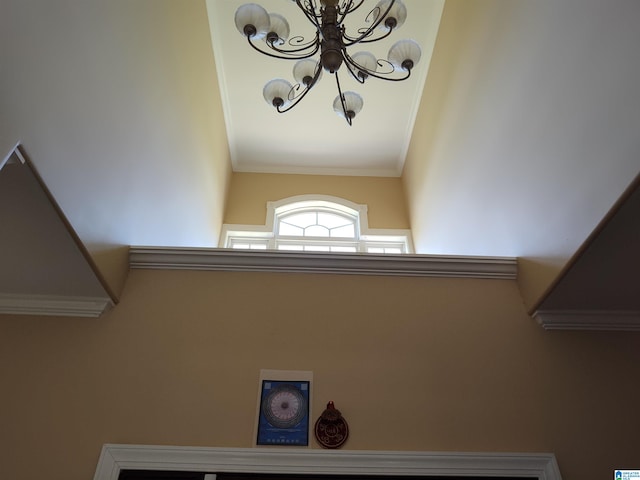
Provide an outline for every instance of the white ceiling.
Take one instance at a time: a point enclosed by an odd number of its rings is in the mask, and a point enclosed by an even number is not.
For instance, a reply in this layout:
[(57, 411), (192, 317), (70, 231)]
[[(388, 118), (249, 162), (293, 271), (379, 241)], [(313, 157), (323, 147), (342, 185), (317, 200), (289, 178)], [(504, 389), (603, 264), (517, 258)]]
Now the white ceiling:
[[(444, 0), (404, 0), (408, 13), (407, 22), (385, 40), (349, 48), (351, 54), (365, 49), (385, 60), (390, 46), (400, 39), (409, 38), (417, 41), (422, 49), (421, 59), (407, 81), (391, 82), (370, 78), (363, 86), (352, 79), (343, 67), (339, 73), (342, 91), (355, 91), (364, 97), (364, 107), (351, 127), (332, 110), (337, 91), (335, 79), (325, 71), (319, 84), (296, 107), (285, 114), (279, 114), (263, 100), (262, 91), (264, 84), (274, 78), (285, 78), (294, 84), (292, 70), (295, 61), (269, 58), (254, 51), (236, 29), (234, 21), (235, 10), (246, 0), (207, 0), (208, 13), (234, 171), (251, 172), (399, 176), (402, 170), (438, 30)], [(316, 31), (294, 2), (278, 0), (261, 0), (260, 4), (269, 12), (280, 13), (289, 21), (292, 37), (302, 34), (308, 41)], [(368, 1), (344, 21), (348, 33), (354, 35), (358, 28), (368, 25), (364, 20), (377, 2)]]

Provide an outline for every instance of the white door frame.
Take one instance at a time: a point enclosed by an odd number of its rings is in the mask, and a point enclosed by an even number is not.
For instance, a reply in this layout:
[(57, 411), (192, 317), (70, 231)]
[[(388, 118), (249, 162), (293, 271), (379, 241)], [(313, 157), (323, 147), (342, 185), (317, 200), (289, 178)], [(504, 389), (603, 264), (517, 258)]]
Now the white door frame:
[(93, 480), (117, 480), (121, 469), (141, 470), (264, 473), (362, 475), (425, 476), (429, 475), (452, 476), (504, 476), (530, 478), (541, 480), (562, 480), (554, 453), (469, 453), (429, 452), (340, 451), (306, 449), (256, 448), (247, 449), (227, 448), (158, 446), (104, 444)]

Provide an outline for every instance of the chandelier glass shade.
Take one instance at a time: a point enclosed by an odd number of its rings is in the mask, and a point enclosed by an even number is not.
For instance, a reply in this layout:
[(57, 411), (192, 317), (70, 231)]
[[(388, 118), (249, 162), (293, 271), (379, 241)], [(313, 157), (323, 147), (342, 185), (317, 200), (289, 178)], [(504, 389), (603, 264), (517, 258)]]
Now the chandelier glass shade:
[(263, 95), (266, 101), (281, 113), (288, 111), (297, 105), (321, 78), (324, 70), (335, 77), (338, 93), (333, 103), (333, 110), (351, 125), (354, 117), (362, 110), (364, 103), (362, 97), (354, 92), (342, 92), (338, 71), (345, 71), (360, 84), (372, 77), (390, 81), (401, 81), (409, 78), (421, 55), (420, 46), (413, 40), (399, 40), (390, 48), (386, 59), (381, 59), (367, 51), (350, 52), (351, 47), (362, 44), (372, 43), (386, 38), (406, 21), (407, 9), (401, 0), (380, 0), (365, 17), (362, 26), (354, 31), (348, 31), (344, 19), (363, 6), (367, 0), (292, 0), (315, 29), (311, 39), (298, 36), (290, 37), (290, 29), (287, 19), (276, 13), (269, 13), (260, 5), (253, 3), (244, 4), (236, 10), (235, 23), (238, 30), (247, 39), (250, 46), (257, 51), (270, 57), (297, 61), (293, 68), (294, 85), (283, 79), (275, 79), (268, 82), (263, 89)]

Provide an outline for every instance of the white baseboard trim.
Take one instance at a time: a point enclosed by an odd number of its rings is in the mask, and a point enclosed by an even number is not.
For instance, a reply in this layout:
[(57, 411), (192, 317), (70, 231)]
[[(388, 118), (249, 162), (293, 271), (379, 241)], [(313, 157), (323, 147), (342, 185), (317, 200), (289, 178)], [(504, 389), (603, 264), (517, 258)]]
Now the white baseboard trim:
[(307, 449), (285, 449), (257, 448), (251, 449), (126, 445), (105, 444), (102, 451), (93, 480), (117, 480), (121, 470), (128, 469), (134, 470), (179, 471), (215, 473), (230, 472), (257, 473), (347, 475), (438, 476), (483, 476), (529, 478), (540, 480), (561, 480), (560, 472), (554, 455), (549, 453), (477, 453), (334, 451)]
[(110, 298), (43, 295), (13, 294), (4, 294), (0, 293), (0, 314), (38, 315), (57, 316), (89, 317), (96, 318), (113, 305)]
[(129, 258), (131, 268), (146, 269), (168, 269), (230, 271), (252, 271), (302, 273), (316, 273), (438, 277), (462, 277), (496, 279), (515, 279), (517, 275), (517, 259), (508, 257), (480, 257), (413, 255), (336, 254), (271, 251), (257, 251), (205, 248), (131, 247)]
[(627, 331), (640, 331), (640, 311), (591, 310), (539, 310), (534, 313), (534, 318), (547, 330), (598, 330)]

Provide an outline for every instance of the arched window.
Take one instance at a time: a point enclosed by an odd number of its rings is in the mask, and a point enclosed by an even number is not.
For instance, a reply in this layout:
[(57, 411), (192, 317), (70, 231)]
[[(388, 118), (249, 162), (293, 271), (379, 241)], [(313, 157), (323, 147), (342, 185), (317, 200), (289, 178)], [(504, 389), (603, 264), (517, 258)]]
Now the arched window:
[(368, 229), (367, 205), (359, 205), (337, 197), (318, 195), (303, 195), (267, 203), (267, 219), (265, 226), (238, 225), (223, 224), (222, 246), (227, 248), (261, 250), (269, 249), (308, 252), (340, 252), (355, 253), (359, 252), (389, 254), (412, 253), (409, 230)]

